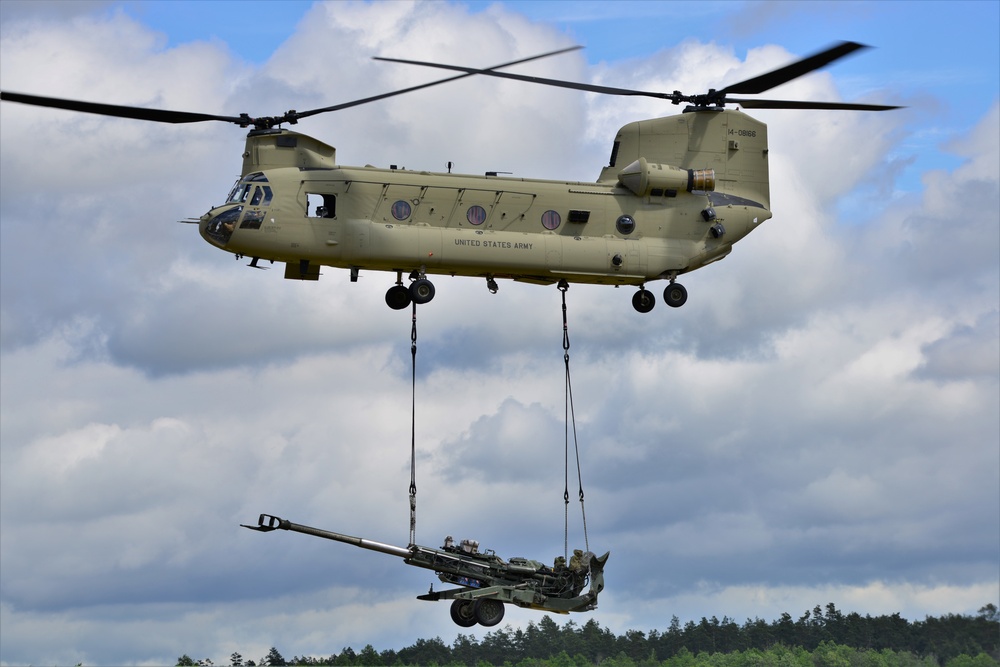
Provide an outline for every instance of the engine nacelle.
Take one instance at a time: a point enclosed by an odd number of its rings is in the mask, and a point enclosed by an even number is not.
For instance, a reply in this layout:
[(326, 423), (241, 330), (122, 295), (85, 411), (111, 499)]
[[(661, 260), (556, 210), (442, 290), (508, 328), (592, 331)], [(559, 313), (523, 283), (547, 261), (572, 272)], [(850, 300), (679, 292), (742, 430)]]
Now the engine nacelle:
[(683, 169), (675, 166), (650, 163), (644, 158), (640, 158), (621, 170), (618, 175), (619, 181), (632, 192), (639, 196), (654, 194), (664, 195), (669, 191), (676, 192), (680, 190), (693, 191), (713, 191), (715, 187), (715, 169)]

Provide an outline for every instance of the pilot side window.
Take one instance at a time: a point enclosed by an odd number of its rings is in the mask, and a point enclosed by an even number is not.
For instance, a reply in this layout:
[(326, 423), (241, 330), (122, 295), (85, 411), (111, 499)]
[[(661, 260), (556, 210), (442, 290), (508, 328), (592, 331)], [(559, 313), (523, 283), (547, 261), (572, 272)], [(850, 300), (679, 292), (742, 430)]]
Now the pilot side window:
[(313, 218), (336, 218), (336, 195), (330, 194), (306, 193), (307, 200), (306, 215)]
[(265, 207), (269, 205), (272, 197), (270, 186), (256, 187), (250, 203), (253, 206), (260, 206)]

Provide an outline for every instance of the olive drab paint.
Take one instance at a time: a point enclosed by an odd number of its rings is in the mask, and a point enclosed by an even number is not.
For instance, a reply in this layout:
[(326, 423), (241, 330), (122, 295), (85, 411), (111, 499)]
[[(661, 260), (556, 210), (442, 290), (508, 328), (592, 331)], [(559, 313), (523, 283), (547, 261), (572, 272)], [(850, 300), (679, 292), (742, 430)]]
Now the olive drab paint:
[[(545, 284), (568, 282), (639, 286), (652, 280), (672, 278), (724, 257), (740, 239), (770, 217), (769, 205), (766, 125), (738, 111), (715, 109), (632, 123), (622, 128), (615, 138), (611, 164), (604, 167), (597, 182), (573, 182), (337, 165), (335, 148), (305, 135), (281, 129), (253, 130), (247, 138), (242, 177), (229, 201), (200, 218), (201, 233), (207, 241), (233, 254), (288, 264), (286, 278), (318, 279), (320, 266), (365, 270), (503, 278)], [(272, 194), (266, 206), (251, 204), (255, 187), (268, 187)]]

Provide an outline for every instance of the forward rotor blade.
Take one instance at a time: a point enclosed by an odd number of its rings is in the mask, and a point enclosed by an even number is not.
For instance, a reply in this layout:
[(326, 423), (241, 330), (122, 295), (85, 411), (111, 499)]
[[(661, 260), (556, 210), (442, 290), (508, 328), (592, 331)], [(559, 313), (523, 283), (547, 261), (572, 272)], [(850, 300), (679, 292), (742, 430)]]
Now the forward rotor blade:
[[(210, 121), (219, 121), (237, 124), (241, 126), (272, 127), (286, 122), (294, 124), (300, 119), (328, 112), (349, 108), (460, 79), (481, 72), (477, 70), (468, 73), (395, 91), (335, 105), (301, 112), (289, 111), (282, 116), (253, 118), (246, 114), (239, 116), (222, 116), (210, 114), (151, 109), (140, 107), (107, 104), (6, 92), (0, 92), (0, 100), (107, 116), (174, 124)], [(500, 64), (481, 71), (487, 73), (495, 70), (584, 48), (580, 46), (573, 46)]]
[(732, 93), (741, 94), (759, 94), (818, 69), (836, 60), (846, 56), (860, 49), (871, 48), (855, 42), (845, 41), (818, 53), (778, 69), (732, 85), (715, 92), (716, 95), (724, 95)]
[(8, 92), (0, 92), (0, 100), (50, 108), (54, 108), (100, 115), (174, 124), (210, 121), (220, 121), (234, 123), (241, 123), (243, 119), (236, 117), (198, 113), (151, 109), (139, 107), (105, 104), (39, 96)]
[(672, 100), (675, 95), (666, 93), (641, 91), (574, 82), (496, 71), (492, 69), (480, 69), (422, 61), (377, 57), (376, 60), (437, 68), (462, 72), (466, 72), (465, 76), (476, 74), (565, 88), (605, 94), (625, 96), (644, 96)]
[(808, 101), (763, 100), (757, 99), (746, 99), (728, 98), (727, 103), (740, 105), (745, 108), (764, 109), (801, 109), (824, 110), (848, 110), (871, 111), (883, 111), (904, 108), (899, 106), (876, 105), (866, 104)]

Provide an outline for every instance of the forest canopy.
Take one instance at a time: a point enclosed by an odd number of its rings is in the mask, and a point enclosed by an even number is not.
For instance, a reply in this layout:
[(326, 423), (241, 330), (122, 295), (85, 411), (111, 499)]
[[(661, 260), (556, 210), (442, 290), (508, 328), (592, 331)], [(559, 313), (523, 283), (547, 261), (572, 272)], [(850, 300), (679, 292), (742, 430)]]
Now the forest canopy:
[[(275, 647), (258, 660), (246, 659), (237, 651), (230, 656), (231, 667), (254, 667), (285, 665), (363, 665), (367, 666), (458, 665), (528, 667), (585, 667), (592, 664), (608, 667), (771, 667), (997, 667), (1000, 663), (1000, 612), (994, 603), (987, 604), (974, 616), (949, 614), (912, 622), (896, 614), (871, 617), (852, 612), (844, 614), (831, 602), (824, 608), (817, 606), (796, 618), (785, 612), (776, 620), (747, 619), (742, 625), (727, 617), (681, 623), (675, 615), (667, 629), (646, 631), (630, 630), (618, 636), (592, 618), (581, 626), (570, 620), (560, 627), (549, 615), (523, 629), (504, 628), (488, 632), (480, 642), (474, 635), (459, 634), (449, 646), (441, 638), (419, 639), (412, 645), (398, 650), (377, 651), (371, 644), (356, 652), (351, 646), (325, 658), (295, 656), (287, 661)], [(215, 665), (210, 659), (195, 660), (184, 654), (176, 665)]]

